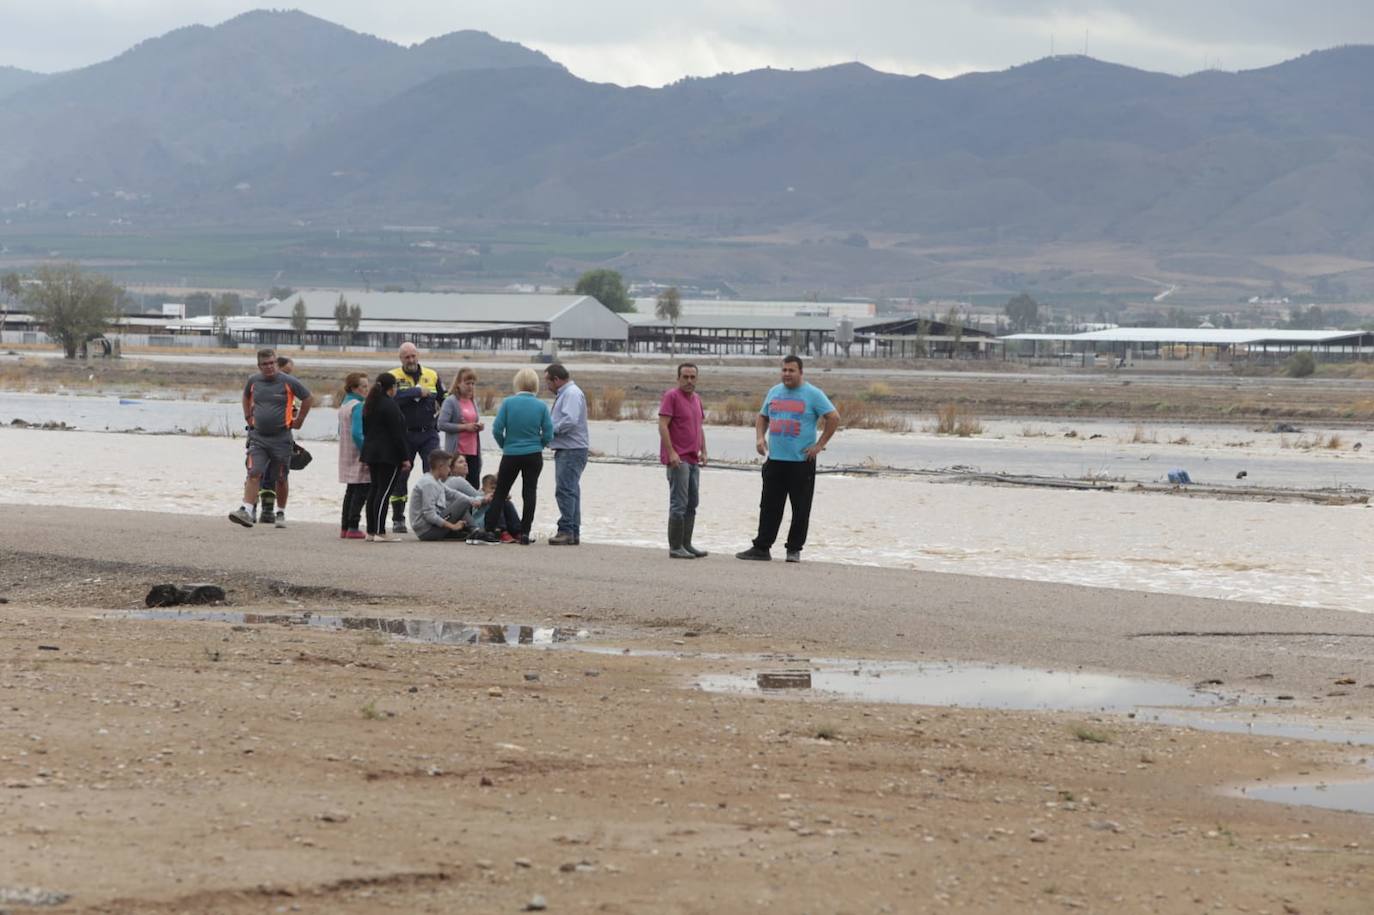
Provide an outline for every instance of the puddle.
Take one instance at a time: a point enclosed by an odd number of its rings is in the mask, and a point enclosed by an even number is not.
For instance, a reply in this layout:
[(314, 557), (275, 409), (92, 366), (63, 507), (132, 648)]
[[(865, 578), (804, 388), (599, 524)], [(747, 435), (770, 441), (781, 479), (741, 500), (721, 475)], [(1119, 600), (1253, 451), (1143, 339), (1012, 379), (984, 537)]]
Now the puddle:
[(1208, 731), (1273, 737), (1296, 740), (1307, 740), (1361, 746), (1374, 746), (1374, 729), (1348, 726), (1338, 722), (1325, 723), (1257, 716), (1246, 718), (1208, 716), (1197, 713), (1148, 710), (1135, 716), (1141, 721)]
[(216, 610), (147, 610), (120, 614), (122, 618), (141, 620), (219, 622), (241, 625), (277, 625), (333, 631), (373, 631), (415, 641), (438, 644), (475, 644), (548, 645), (575, 641), (587, 636), (586, 631), (567, 628), (506, 624), (484, 624), (444, 620), (345, 616), (309, 613), (299, 614), (269, 614)]
[(1237, 793), (1244, 798), (1291, 805), (1296, 805), (1367, 814), (1374, 814), (1374, 780), (1301, 784), (1287, 784), (1241, 787)]
[(1234, 704), (1236, 700), (1216, 693), (1166, 683), (1091, 673), (1031, 669), (1006, 666), (939, 663), (924, 664), (834, 661), (825, 660), (804, 668), (793, 666), (738, 675), (706, 675), (696, 681), (707, 691), (772, 694), (809, 692), (833, 699), (925, 705), (1018, 710), (1045, 710), (1125, 712), (1147, 707), (1213, 707)]

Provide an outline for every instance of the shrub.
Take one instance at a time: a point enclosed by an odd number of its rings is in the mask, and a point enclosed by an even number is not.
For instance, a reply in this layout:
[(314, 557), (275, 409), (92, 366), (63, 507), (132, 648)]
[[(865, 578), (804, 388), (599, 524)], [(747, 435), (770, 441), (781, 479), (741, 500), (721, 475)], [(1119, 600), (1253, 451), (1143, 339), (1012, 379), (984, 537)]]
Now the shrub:
[(752, 406), (744, 401), (734, 397), (730, 397), (724, 402), (719, 410), (711, 412), (709, 419), (712, 423), (721, 425), (738, 426), (752, 425), (756, 412)]
[(841, 426), (845, 428), (854, 428), (875, 429), (897, 433), (910, 431), (911, 424), (908, 418), (899, 414), (893, 414), (861, 399), (840, 399), (833, 402), (839, 417)]
[(620, 420), (626, 392), (624, 388), (616, 387), (602, 387), (588, 405), (589, 419), (598, 420)]
[(1315, 359), (1310, 351), (1299, 351), (1290, 356), (1283, 364), (1284, 374), (1293, 378), (1310, 377), (1316, 371)]
[(893, 396), (893, 390), (890, 385), (880, 381), (875, 381), (863, 389), (858, 396), (863, 400), (868, 401), (879, 400)]
[(937, 410), (935, 430), (937, 434), (965, 437), (981, 434), (983, 428), (980, 421), (958, 404), (943, 404)]

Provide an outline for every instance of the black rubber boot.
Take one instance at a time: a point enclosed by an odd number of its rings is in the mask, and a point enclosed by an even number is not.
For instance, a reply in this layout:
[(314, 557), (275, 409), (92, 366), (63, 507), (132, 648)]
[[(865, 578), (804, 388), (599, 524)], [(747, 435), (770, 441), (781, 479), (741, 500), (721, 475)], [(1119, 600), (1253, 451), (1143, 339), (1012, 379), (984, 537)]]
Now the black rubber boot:
[(669, 557), (676, 559), (692, 559), (696, 558), (694, 554), (686, 550), (683, 546), (683, 535), (684, 523), (683, 519), (670, 517), (668, 523)]
[(708, 551), (702, 550), (695, 547), (692, 542), (695, 520), (695, 514), (688, 514), (684, 516), (683, 527), (683, 548), (697, 558), (708, 556)]

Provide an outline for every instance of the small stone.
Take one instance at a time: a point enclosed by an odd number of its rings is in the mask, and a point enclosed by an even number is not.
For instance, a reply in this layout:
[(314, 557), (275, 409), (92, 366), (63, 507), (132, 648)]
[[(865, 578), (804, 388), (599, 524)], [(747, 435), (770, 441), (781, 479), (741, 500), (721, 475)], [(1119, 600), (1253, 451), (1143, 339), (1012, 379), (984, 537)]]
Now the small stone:
[(536, 672), (524, 672), (523, 677), (526, 682), (536, 682), (540, 680), (540, 675)]
[(531, 868), (533, 865), (531, 859), (524, 857), (521, 857), (514, 859), (514, 865), (519, 868)]
[(524, 911), (543, 911), (547, 909), (547, 901), (543, 895), (537, 894), (526, 903)]
[(487, 691), (487, 695), (490, 697), (498, 698), (503, 696), (503, 692), (500, 687), (492, 686)]
[(1041, 830), (1035, 829), (1030, 832), (1028, 837), (1031, 842), (1036, 843), (1045, 843), (1049, 841), (1049, 838), (1048, 834)]
[(352, 818), (347, 812), (339, 810), (331, 810), (320, 814), (319, 818), (322, 822), (331, 823), (343, 823), (348, 821)]
[(490, 787), (494, 786), (494, 782), (489, 776), (483, 775), (478, 782), (481, 787)]
[(600, 677), (601, 671), (597, 669), (588, 669), (584, 671), (584, 676), (589, 677)]
[(417, 686), (410, 686), (407, 691), (412, 694), (417, 693), (419, 691)]

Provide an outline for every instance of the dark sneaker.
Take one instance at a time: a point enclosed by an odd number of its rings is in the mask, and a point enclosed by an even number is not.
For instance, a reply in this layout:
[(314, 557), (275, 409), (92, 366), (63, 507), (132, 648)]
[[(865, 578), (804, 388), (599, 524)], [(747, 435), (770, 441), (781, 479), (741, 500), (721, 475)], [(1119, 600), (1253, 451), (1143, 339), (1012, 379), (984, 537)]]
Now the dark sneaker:
[(404, 520), (398, 519), (393, 521), (392, 528), (392, 534), (402, 535), (407, 533), (408, 529)]
[(245, 508), (240, 507), (234, 511), (229, 513), (228, 517), (231, 522), (250, 528), (254, 526), (254, 520), (251, 514)]
[(771, 556), (770, 551), (752, 547), (746, 550), (735, 554), (737, 559), (746, 560), (767, 561), (771, 561)]
[(681, 546), (670, 548), (669, 553), (670, 558), (677, 559), (693, 559), (697, 558), (695, 554)]
[(578, 539), (570, 532), (561, 531), (548, 539), (548, 545), (576, 545)]
[(786, 557), (785, 561), (789, 563), (799, 563), (801, 560), (801, 555), (799, 550), (786, 550)]

